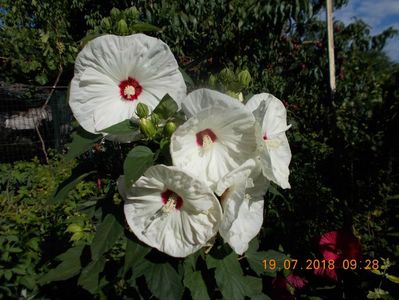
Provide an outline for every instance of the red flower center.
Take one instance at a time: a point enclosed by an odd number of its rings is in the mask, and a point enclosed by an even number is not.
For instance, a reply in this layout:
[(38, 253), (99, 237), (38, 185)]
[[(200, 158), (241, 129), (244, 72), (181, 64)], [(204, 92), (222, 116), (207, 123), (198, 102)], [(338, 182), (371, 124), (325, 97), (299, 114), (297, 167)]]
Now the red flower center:
[(119, 85), (120, 90), (120, 94), (125, 100), (132, 101), (136, 100), (141, 93), (142, 91), (142, 87), (137, 80), (131, 77), (127, 77), (129, 78), (126, 80), (121, 81)]
[(217, 138), (215, 134), (211, 129), (208, 128), (196, 133), (196, 141), (198, 145), (202, 147), (206, 147), (214, 143)]
[(179, 195), (172, 191), (168, 189), (167, 190), (161, 193), (162, 203), (165, 205), (172, 206), (177, 209), (179, 209), (181, 208), (183, 204), (183, 200)]

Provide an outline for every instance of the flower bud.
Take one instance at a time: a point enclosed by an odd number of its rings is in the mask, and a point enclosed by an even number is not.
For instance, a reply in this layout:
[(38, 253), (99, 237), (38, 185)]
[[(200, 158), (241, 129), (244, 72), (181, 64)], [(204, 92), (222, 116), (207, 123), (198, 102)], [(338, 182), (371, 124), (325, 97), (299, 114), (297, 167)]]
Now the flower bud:
[(175, 131), (177, 127), (175, 123), (170, 121), (165, 124), (164, 131), (167, 136), (171, 136)]
[(224, 82), (229, 83), (235, 81), (235, 75), (233, 71), (232, 70), (228, 68), (224, 68), (220, 73), (220, 76)]
[(209, 86), (213, 88), (216, 87), (217, 81), (217, 77), (214, 75), (210, 75), (208, 82)]
[(126, 21), (123, 19), (121, 19), (117, 24), (117, 29), (118, 33), (123, 34), (129, 33), (128, 32), (128, 27)]
[(111, 29), (111, 23), (109, 18), (107, 17), (103, 19), (102, 19), (101, 23), (101, 27), (102, 27), (107, 30)]
[(149, 114), (149, 109), (147, 105), (143, 103), (138, 103), (136, 108), (136, 112), (137, 116), (141, 119), (142, 118), (147, 118)]
[(160, 118), (158, 114), (154, 113), (151, 114), (151, 119), (152, 123), (156, 126), (158, 126), (159, 122), (160, 122)]
[(248, 87), (252, 79), (250, 74), (248, 70), (244, 70), (238, 73), (238, 79), (241, 84), (245, 87)]
[(114, 7), (113, 9), (112, 7), (110, 14), (112, 18), (118, 18), (120, 14), (120, 10)]
[(69, 232), (74, 233), (83, 231), (83, 227), (82, 229), (81, 225), (74, 223), (72, 224), (71, 224), (67, 227), (66, 231)]
[(140, 14), (136, 7), (134, 6), (132, 7), (131, 7), (126, 10), (126, 14), (129, 16), (132, 16), (134, 19), (138, 19), (139, 18), (139, 14)]
[(231, 91), (230, 90), (226, 92), (226, 94), (240, 101), (241, 103), (243, 100), (243, 96), (241, 92), (237, 92)]
[(150, 118), (141, 118), (139, 128), (140, 126), (140, 131), (147, 137), (150, 139), (151, 139), (156, 136), (157, 130)]

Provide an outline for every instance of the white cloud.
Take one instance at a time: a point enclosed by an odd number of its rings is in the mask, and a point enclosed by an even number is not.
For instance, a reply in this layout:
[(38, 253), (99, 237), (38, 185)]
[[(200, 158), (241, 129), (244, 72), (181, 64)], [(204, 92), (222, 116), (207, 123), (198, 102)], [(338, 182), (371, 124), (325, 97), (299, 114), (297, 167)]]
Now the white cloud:
[(342, 21), (347, 24), (353, 21), (354, 16), (362, 19), (368, 24), (376, 31), (380, 31), (384, 28), (379, 28), (385, 25), (387, 18), (396, 18), (397, 21), (399, 21), (399, 0), (382, 0), (378, 1), (372, 0), (351, 0), (348, 5), (334, 12), (335, 18)]
[(384, 49), (387, 55), (393, 60), (397, 62), (399, 62), (399, 38), (395, 38), (395, 39), (390, 40), (387, 44)]
[[(339, 20), (347, 24), (353, 22), (355, 17), (361, 19), (371, 27), (371, 34), (374, 35), (381, 33), (385, 29), (391, 26), (399, 30), (399, 0), (350, 0), (348, 5), (334, 12), (334, 16), (335, 20)], [(395, 37), (394, 39), (390, 40), (384, 50), (390, 57), (396, 61), (399, 61), (399, 37)]]

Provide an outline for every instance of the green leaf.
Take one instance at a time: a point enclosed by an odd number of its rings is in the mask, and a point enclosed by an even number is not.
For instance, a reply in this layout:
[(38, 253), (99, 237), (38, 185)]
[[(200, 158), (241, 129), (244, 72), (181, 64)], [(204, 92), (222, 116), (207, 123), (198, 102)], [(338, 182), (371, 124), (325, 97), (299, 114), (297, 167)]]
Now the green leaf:
[(144, 274), (148, 286), (150, 290), (155, 296), (161, 300), (167, 300), (182, 299), (184, 288), (182, 282), (182, 278), (176, 271), (169, 263), (165, 263), (161, 264), (150, 263)]
[(95, 171), (91, 171), (79, 175), (74, 173), (67, 179), (59, 185), (52, 198), (51, 197), (51, 202), (55, 202), (54, 203), (62, 201), (66, 199), (70, 191), (81, 181), (88, 176), (95, 173)]
[(96, 135), (88, 132), (83, 129), (84, 128), (78, 127), (75, 132), (71, 134), (72, 140), (72, 142), (66, 145), (69, 149), (69, 150), (65, 157), (68, 159), (72, 159), (82, 154), (88, 150), (98, 141), (102, 138), (102, 135)]
[(128, 153), (124, 162), (124, 168), (125, 182), (126, 186), (129, 186), (135, 182), (153, 163), (153, 159), (154, 155), (152, 151), (148, 147), (142, 146), (137, 146)]
[(178, 106), (177, 104), (170, 95), (166, 94), (159, 103), (154, 110), (153, 113), (157, 114), (161, 119), (167, 119), (174, 115), (177, 111), (178, 110)]
[(36, 82), (37, 82), (41, 85), (43, 85), (47, 83), (48, 82), (48, 78), (46, 74), (42, 73), (38, 75), (37, 74), (35, 78)]
[(59, 281), (68, 279), (75, 276), (80, 273), (81, 267), (80, 257), (84, 247), (84, 245), (80, 245), (69, 249), (64, 253), (55, 258), (62, 261), (56, 268), (52, 269), (42, 277), (39, 280), (39, 284), (43, 285), (43, 284), (55, 281)]
[(215, 276), (216, 282), (222, 294), (224, 299), (244, 299), (246, 296), (253, 297), (260, 295), (262, 290), (262, 279), (250, 276), (244, 276), (236, 254), (232, 253), (222, 259), (215, 258), (210, 255), (207, 256), (207, 261), (208, 268), (215, 268)]
[(136, 32), (154, 32), (162, 30), (158, 27), (147, 23), (138, 23), (131, 26), (131, 29)]
[(82, 271), (80, 276), (78, 280), (78, 285), (79, 285), (88, 291), (93, 294), (97, 291), (99, 283), (99, 274), (103, 271), (106, 261), (104, 257), (100, 257), (99, 260), (96, 260), (89, 263)]
[(385, 199), (389, 201), (394, 200), (399, 200), (399, 195), (391, 195), (393, 196), (389, 196)]
[(395, 283), (399, 284), (399, 277), (393, 275), (387, 274), (385, 275), (387, 279)]
[[(287, 259), (286, 255), (280, 252), (274, 250), (262, 251), (257, 251), (259, 244), (256, 238), (251, 241), (248, 249), (245, 254), (245, 256), (252, 270), (256, 272), (257, 276), (263, 274), (268, 276), (275, 277), (278, 270), (278, 267), (282, 267), (285, 259)], [(264, 267), (263, 260), (269, 260), (272, 259), (276, 261), (277, 268), (273, 270)]]
[(26, 275), (20, 279), (20, 284), (24, 285), (26, 287), (31, 290), (36, 289), (37, 285), (34, 277)]
[(197, 252), (185, 258), (184, 263), (184, 285), (189, 289), (191, 293), (192, 299), (197, 300), (205, 300), (210, 299), (208, 294), (206, 285), (203, 279), (200, 271), (196, 271), (196, 263), (199, 256), (199, 250)]
[(128, 238), (127, 241), (126, 249), (125, 254), (124, 273), (126, 273), (130, 268), (134, 269), (137, 264), (143, 259), (144, 259), (145, 255), (148, 254), (151, 249), (152, 248), (144, 246), (133, 240)]
[(190, 290), (191, 294), (193, 300), (206, 300), (210, 299), (208, 294), (206, 285), (203, 279), (200, 271), (194, 271), (196, 272), (185, 273), (184, 280), (184, 285)]
[(118, 239), (123, 232), (123, 227), (117, 219), (114, 214), (110, 213), (111, 214), (107, 214), (103, 221), (97, 226), (96, 234), (93, 240), (91, 247), (92, 259), (94, 260), (98, 260), (102, 254), (109, 250), (114, 244)]
[(187, 74), (185, 70), (179, 67), (179, 71), (180, 71), (186, 84), (190, 86), (194, 86), (194, 82), (191, 77)]
[(118, 135), (125, 135), (133, 132), (139, 130), (138, 126), (135, 125), (128, 119), (105, 129), (101, 130), (101, 132), (104, 132), (109, 134)]

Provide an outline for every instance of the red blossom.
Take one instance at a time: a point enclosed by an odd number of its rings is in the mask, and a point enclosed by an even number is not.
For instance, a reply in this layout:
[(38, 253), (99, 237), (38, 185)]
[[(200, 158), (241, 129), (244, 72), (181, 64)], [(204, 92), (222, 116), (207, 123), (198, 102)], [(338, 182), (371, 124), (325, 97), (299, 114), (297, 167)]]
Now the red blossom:
[(309, 282), (306, 279), (300, 276), (292, 274), (289, 274), (287, 278), (288, 283), (295, 288), (302, 288)]
[(341, 229), (337, 231), (331, 231), (324, 234), (320, 237), (319, 244), (319, 250), (323, 256), (325, 260), (334, 260), (335, 269), (315, 269), (314, 273), (319, 276), (327, 277), (337, 282), (337, 274), (336, 269), (342, 265), (342, 261), (346, 259), (355, 259), (357, 260), (361, 258), (361, 245), (359, 241), (350, 230)]

